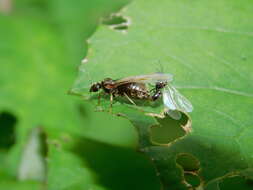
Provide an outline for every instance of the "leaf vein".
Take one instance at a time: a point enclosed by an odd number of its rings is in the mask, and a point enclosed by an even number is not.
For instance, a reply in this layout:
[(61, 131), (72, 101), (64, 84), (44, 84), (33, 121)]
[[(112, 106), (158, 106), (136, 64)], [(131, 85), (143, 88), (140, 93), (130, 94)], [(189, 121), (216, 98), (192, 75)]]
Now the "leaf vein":
[(210, 31), (222, 33), (227, 33), (237, 35), (241, 35), (246, 36), (253, 37), (253, 32), (238, 31), (224, 28), (220, 27), (216, 27), (214, 28), (206, 26), (186, 26), (170, 25), (162, 25), (162, 27), (169, 28), (179, 29), (188, 30), (195, 30)]
[(232, 89), (224, 88), (225, 87), (211, 86), (200, 86), (188, 85), (186, 86), (176, 86), (177, 88), (182, 89), (194, 89), (198, 90), (201, 89), (206, 90), (204, 89), (210, 90), (214, 90), (227, 93), (230, 94), (242, 96), (247, 97), (253, 97), (253, 94), (251, 93), (249, 93), (245, 92)]

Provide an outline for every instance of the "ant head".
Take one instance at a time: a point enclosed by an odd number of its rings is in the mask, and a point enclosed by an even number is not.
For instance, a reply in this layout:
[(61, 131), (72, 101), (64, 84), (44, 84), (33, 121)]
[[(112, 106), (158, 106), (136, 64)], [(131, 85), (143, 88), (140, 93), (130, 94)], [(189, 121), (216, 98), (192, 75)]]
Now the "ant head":
[(92, 92), (96, 92), (100, 89), (101, 89), (102, 86), (101, 83), (96, 83), (91, 86), (89, 91)]
[(156, 83), (156, 89), (158, 90), (164, 88), (167, 84), (167, 82), (164, 82), (160, 81)]
[(110, 78), (105, 78), (102, 82), (102, 86), (105, 90), (109, 90), (113, 89), (115, 85), (115, 81)]

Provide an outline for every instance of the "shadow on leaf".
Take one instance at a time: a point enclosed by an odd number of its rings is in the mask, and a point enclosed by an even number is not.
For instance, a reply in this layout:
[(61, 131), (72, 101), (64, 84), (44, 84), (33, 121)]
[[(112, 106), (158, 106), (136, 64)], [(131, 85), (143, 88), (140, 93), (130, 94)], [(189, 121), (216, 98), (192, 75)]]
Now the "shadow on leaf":
[(85, 138), (79, 138), (76, 144), (70, 150), (80, 157), (97, 175), (99, 184), (108, 188), (112, 190), (130, 190), (128, 189), (137, 190), (141, 189), (150, 190), (156, 190), (160, 189), (159, 179), (156, 176), (155, 171), (151, 163), (145, 156), (137, 152), (132, 149), (128, 148), (119, 147), (103, 143)]

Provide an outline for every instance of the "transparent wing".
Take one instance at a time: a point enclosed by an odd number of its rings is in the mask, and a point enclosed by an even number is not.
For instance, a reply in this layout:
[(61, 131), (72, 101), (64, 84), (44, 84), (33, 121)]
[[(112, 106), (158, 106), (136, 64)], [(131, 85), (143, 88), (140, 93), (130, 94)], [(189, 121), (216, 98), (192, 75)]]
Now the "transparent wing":
[(172, 118), (176, 120), (180, 120), (182, 116), (181, 112), (176, 110), (167, 110), (166, 113)]
[(153, 73), (155, 74), (142, 75), (136, 76), (132, 76), (121, 79), (115, 81), (116, 85), (117, 86), (128, 83), (136, 82), (141, 83), (148, 83), (165, 82), (171, 82), (173, 80), (173, 76), (172, 74), (158, 73)]
[(191, 112), (193, 111), (193, 107), (190, 101), (188, 100), (181, 94), (171, 85), (168, 84), (165, 88), (163, 92), (163, 102), (165, 106), (168, 110), (176, 110), (184, 112)]

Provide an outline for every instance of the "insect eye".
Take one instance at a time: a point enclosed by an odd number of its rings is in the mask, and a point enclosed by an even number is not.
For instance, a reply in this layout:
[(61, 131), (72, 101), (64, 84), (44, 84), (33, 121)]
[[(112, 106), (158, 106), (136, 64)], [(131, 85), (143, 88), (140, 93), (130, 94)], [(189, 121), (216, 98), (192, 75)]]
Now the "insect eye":
[(95, 83), (97, 84), (93, 84), (90, 89), (90, 92), (96, 92), (101, 88), (101, 84), (99, 83)]

